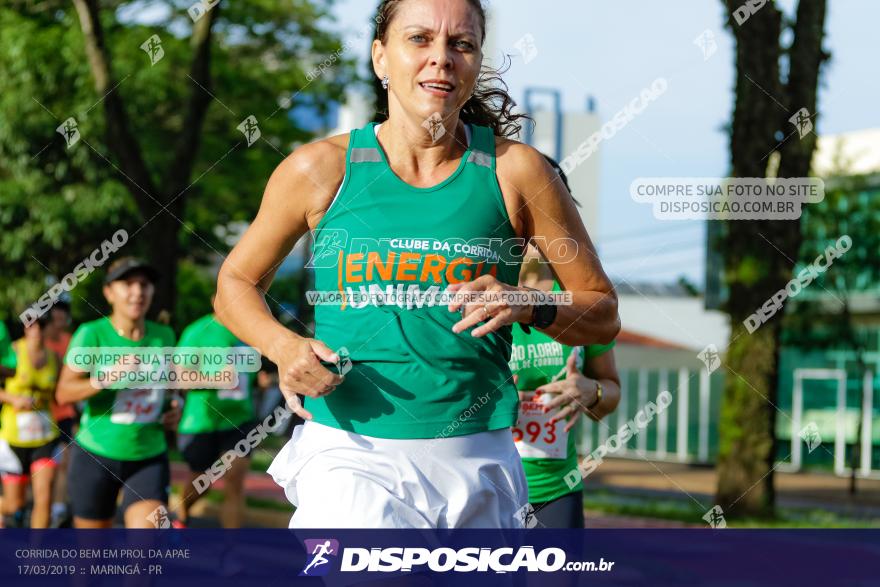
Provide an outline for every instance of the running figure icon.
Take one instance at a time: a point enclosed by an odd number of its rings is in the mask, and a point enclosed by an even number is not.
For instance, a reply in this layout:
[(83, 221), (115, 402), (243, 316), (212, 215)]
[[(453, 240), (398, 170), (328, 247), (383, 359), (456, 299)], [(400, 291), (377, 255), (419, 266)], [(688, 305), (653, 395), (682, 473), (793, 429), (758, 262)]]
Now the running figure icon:
[(336, 541), (326, 540), (324, 542), (320, 542), (315, 545), (311, 553), (313, 557), (310, 563), (302, 571), (301, 575), (308, 575), (310, 569), (320, 566), (329, 562), (329, 559), (325, 558), (325, 555), (336, 555), (337, 553), (335, 549), (331, 546), (331, 543)]

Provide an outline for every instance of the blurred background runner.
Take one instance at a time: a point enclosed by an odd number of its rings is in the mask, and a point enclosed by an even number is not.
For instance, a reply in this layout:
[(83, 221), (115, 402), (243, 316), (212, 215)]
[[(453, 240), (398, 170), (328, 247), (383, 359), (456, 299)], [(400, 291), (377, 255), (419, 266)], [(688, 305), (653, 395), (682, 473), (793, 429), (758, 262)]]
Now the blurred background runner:
[[(190, 507), (204, 494), (196, 484), (196, 479), (206, 471), (225, 453), (230, 450), (256, 426), (253, 391), (255, 386), (256, 373), (239, 371), (237, 375), (238, 383), (233, 389), (196, 389), (187, 392), (182, 416), (178, 429), (178, 447), (190, 470), (190, 480), (184, 484), (183, 495), (178, 512), (178, 525), (188, 524)], [(241, 528), (244, 511), (244, 479), (250, 467), (250, 456), (237, 456), (223, 476), (224, 484), (224, 499), (220, 517), (224, 528)], [(198, 347), (231, 348), (243, 345), (212, 313), (197, 320), (185, 328), (178, 343), (178, 347)]]

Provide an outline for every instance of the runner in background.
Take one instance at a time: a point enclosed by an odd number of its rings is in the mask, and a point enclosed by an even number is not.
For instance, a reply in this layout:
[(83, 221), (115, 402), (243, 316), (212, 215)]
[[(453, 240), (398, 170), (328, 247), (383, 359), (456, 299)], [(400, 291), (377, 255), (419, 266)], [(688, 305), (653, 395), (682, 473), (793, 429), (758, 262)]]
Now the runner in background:
[[(256, 377), (254, 372), (238, 372), (238, 386), (233, 389), (198, 389), (188, 391), (178, 431), (178, 447), (191, 471), (190, 480), (184, 487), (177, 523), (182, 526), (188, 523), (190, 507), (203, 495), (196, 485), (196, 479), (212, 466), (223, 454), (232, 449), (256, 426), (255, 401), (252, 392)], [(245, 500), (244, 481), (250, 465), (250, 457), (236, 457), (223, 477), (224, 502), (221, 512), (221, 521), (224, 528), (240, 528), (243, 521)], [(217, 347), (230, 348), (243, 345), (212, 313), (197, 320), (184, 329), (178, 347)]]
[[(5, 378), (14, 375), (17, 361), (15, 354), (12, 348), (8, 331), (4, 322), (0, 320), (0, 386), (2, 388)], [(2, 434), (0, 434), (0, 473), (12, 467), (14, 468), (16, 459), (8, 445), (2, 438)], [(2, 486), (0, 483), (0, 512), (2, 512)], [(3, 517), (0, 514), (0, 529), (4, 528)], [(2, 430), (2, 424), (0, 424), (0, 430)]]
[[(539, 528), (584, 528), (582, 479), (572, 488), (565, 481), (565, 474), (578, 467), (576, 439), (582, 432), (582, 413), (596, 421), (613, 412), (619, 402), (620, 385), (612, 350), (613, 344), (571, 348), (536, 330), (526, 333), (518, 324), (514, 324), (510, 366), (521, 400), (519, 417), (514, 432), (515, 443), (522, 459), (528, 485), (529, 500)], [(561, 291), (549, 264), (544, 261), (535, 247), (529, 246), (524, 258), (519, 285), (546, 291)], [(567, 178), (554, 160), (545, 158), (555, 168), (566, 188), (570, 190)]]
[(50, 411), (50, 405), (58, 378), (60, 358), (44, 344), (44, 329), (49, 317), (45, 315), (26, 327), (24, 337), (12, 344), (17, 357), (17, 368), (14, 376), (6, 380), (0, 396), (3, 405), (0, 411), (0, 432), (18, 461), (18, 473), (4, 473), (3, 478), (4, 497), (3, 511), (6, 527), (26, 527), (25, 510), (28, 484), (32, 486), (33, 506), (29, 527), (34, 528), (45, 528), (49, 527), (52, 486), (56, 465), (53, 456), (59, 433)]
[[(67, 502), (67, 470), (70, 453), (67, 449), (76, 432), (79, 416), (73, 404), (58, 404), (53, 398), (51, 405), (51, 411), (60, 432), (56, 450), (55, 459), (59, 465), (55, 479), (51, 512), (52, 527), (69, 526), (69, 508)], [(64, 358), (71, 339), (70, 327), (71, 323), (70, 305), (62, 299), (56, 303), (49, 311), (49, 320), (45, 329), (45, 345), (58, 356)]]
[(5, 378), (13, 376), (15, 372), (17, 363), (16, 355), (12, 347), (8, 331), (4, 322), (0, 320), (0, 385)]
[(54, 351), (61, 351), (60, 357), (65, 353), (68, 347), (72, 336), (70, 331), (71, 319), (70, 304), (63, 300), (57, 302), (49, 311), (49, 318), (45, 330), (45, 345)]
[[(263, 356), (260, 372), (258, 374), (258, 386), (261, 391), (261, 397), (258, 409), (258, 420), (262, 422), (272, 415), (277, 407), (286, 407), (287, 403), (280, 389), (279, 375), (277, 366)], [(267, 431), (272, 435), (281, 437), (290, 438), (295, 427), (304, 423), (304, 419), (296, 413), (291, 413), (289, 418), (283, 421), (278, 421), (272, 417), (271, 426)]]
[[(81, 426), (71, 447), (69, 492), (74, 516), (74, 526), (78, 528), (109, 528), (112, 524), (119, 492), (124, 491), (121, 506), (127, 528), (154, 528), (159, 513), (166, 514), (170, 479), (166, 439), (163, 428), (175, 429), (179, 421), (180, 410), (175, 401), (165, 402), (163, 389), (135, 389), (96, 380), (97, 388), (89, 379), (90, 374), (122, 375), (132, 369), (100, 354), (100, 349), (126, 347), (134, 352), (145, 347), (174, 347), (176, 338), (171, 328), (145, 319), (151, 303), (158, 274), (155, 269), (138, 259), (124, 257), (112, 263), (107, 271), (103, 293), (112, 310), (110, 316), (82, 324), (73, 335), (61, 375), (56, 396), (60, 403), (84, 402)], [(74, 369), (70, 365), (86, 356), (97, 359), (90, 370)]]

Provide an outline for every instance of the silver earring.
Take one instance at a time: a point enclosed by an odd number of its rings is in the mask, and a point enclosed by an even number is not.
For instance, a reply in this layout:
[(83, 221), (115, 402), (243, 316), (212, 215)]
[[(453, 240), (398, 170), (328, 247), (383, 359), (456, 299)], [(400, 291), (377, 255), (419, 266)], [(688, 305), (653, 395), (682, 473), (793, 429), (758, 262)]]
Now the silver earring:
[(387, 75), (386, 76), (385, 75), (381, 81), (381, 82), (383, 89), (387, 90), (389, 86), (389, 79)]

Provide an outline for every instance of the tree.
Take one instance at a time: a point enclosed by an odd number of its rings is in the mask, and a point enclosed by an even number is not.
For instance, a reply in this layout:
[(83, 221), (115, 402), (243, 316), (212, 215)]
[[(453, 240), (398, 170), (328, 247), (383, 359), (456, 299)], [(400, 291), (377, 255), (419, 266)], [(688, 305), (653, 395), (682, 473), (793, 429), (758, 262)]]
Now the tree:
[[(727, 374), (721, 408), (717, 500), (728, 516), (750, 515), (769, 516), (774, 514), (775, 423), (780, 331), (778, 315), (749, 336), (742, 322), (791, 279), (801, 240), (800, 225), (796, 220), (725, 221), (720, 245), (724, 256), (724, 279), (729, 295), (724, 307), (731, 317), (731, 337), (726, 353)], [(733, 18), (734, 11), (741, 10), (742, 0), (727, 0), (723, 3), (730, 16), (726, 23), (734, 35), (736, 47), (735, 103), (730, 131), (731, 177), (768, 177), (768, 160), (778, 164), (775, 175), (780, 178), (807, 177), (815, 144), (815, 134), (809, 133), (799, 140), (788, 119), (804, 107), (816, 125), (817, 89), (821, 66), (829, 57), (823, 49), (826, 0), (798, 0), (794, 22), (784, 24), (794, 33), (791, 45), (785, 49), (780, 43), (784, 17), (773, 0), (768, 1), (740, 25)]]
[[(341, 99), (344, 87), (355, 79), (353, 60), (344, 56), (339, 36), (324, 30), (332, 0), (258, 0), (217, 4), (194, 22), (187, 12), (190, 0), (142, 2), (84, 0), (29, 2), (22, 0), (0, 10), (0, 70), (8, 84), (0, 100), (0, 238), (5, 246), (0, 266), (5, 278), (0, 298), (5, 308), (32, 303), (46, 288), (45, 274), (62, 277), (118, 228), (125, 228), (131, 237), (122, 254), (143, 254), (164, 273), (156, 293), (154, 310), (174, 309), (178, 264), (182, 260), (204, 267), (226, 253), (226, 227), (252, 218), (268, 176), (294, 143), (311, 139), (311, 134), (294, 126), (286, 113), (306, 97), (315, 104)], [(69, 148), (55, 129), (70, 116), (75, 119), (81, 140)], [(238, 126), (252, 114), (262, 137), (251, 144)], [(319, 61), (330, 65), (315, 73)], [(149, 19), (140, 14), (148, 6)]]

